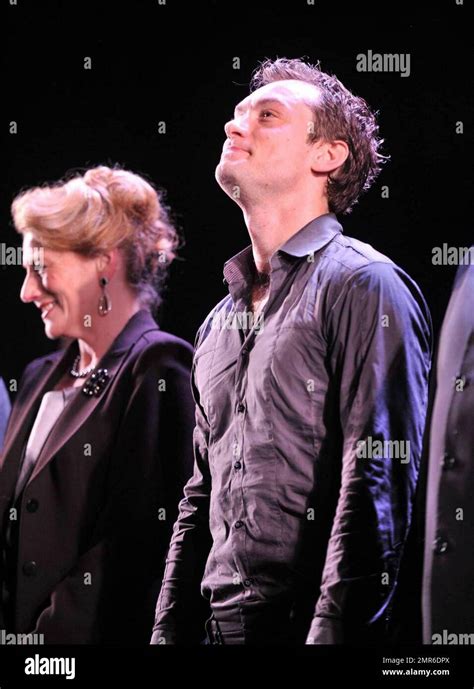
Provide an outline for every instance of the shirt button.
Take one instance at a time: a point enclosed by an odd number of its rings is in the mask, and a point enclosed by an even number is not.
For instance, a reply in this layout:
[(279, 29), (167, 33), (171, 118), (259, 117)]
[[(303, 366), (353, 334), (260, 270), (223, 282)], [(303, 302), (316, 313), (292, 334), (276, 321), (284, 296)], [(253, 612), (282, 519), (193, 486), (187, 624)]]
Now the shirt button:
[(239, 413), (243, 413), (245, 410), (245, 404), (243, 403), (239, 403), (237, 410)]
[(235, 522), (235, 528), (237, 529), (241, 528), (244, 524), (243, 521), (239, 520)]
[(27, 501), (26, 506), (26, 510), (31, 513), (33, 513), (37, 511), (39, 506), (39, 502), (36, 499), (32, 498)]
[(448, 542), (444, 539), (440, 537), (437, 537), (434, 542), (433, 547), (434, 551), (438, 554), (443, 554), (447, 551), (448, 547)]
[(454, 467), (456, 463), (456, 461), (455, 457), (451, 456), (446, 453), (445, 453), (442, 460), (441, 465), (444, 470), (450, 469)]
[(37, 565), (35, 561), (31, 561), (24, 563), (22, 569), (23, 573), (27, 576), (33, 576), (36, 574), (37, 570)]
[(246, 578), (243, 583), (245, 587), (250, 587), (252, 585), (253, 581), (253, 579), (251, 578)]
[(241, 465), (242, 466), (240, 461), (236, 461), (234, 464), (234, 468), (237, 470), (241, 469)]

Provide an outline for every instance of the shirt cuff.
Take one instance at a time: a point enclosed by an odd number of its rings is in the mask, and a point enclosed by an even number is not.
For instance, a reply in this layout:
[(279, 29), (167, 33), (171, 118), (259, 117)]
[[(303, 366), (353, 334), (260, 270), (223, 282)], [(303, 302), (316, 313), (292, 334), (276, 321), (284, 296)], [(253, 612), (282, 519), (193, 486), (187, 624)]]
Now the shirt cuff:
[(314, 617), (306, 641), (306, 645), (333, 644), (343, 644), (343, 637), (342, 624), (340, 620), (334, 618), (324, 617)]

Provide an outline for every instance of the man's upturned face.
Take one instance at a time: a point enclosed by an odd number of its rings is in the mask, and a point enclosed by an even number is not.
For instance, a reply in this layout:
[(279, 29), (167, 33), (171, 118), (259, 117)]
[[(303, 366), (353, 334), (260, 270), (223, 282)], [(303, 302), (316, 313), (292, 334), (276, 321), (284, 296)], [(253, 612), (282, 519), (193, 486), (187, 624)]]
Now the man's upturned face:
[(216, 169), (216, 179), (225, 192), (238, 202), (247, 196), (253, 199), (291, 190), (308, 181), (311, 171), (311, 160), (312, 144), (308, 144), (308, 135), (314, 119), (310, 105), (318, 103), (319, 91), (315, 86), (298, 80), (283, 80), (267, 84), (256, 90), (237, 105), (233, 119), (225, 125), (226, 139), (220, 161)]

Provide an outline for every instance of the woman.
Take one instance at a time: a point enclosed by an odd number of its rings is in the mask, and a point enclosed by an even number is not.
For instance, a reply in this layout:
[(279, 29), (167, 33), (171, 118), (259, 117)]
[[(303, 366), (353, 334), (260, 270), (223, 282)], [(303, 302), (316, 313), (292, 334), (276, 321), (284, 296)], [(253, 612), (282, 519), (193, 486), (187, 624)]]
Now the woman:
[(179, 241), (158, 192), (142, 178), (125, 170), (97, 167), (66, 182), (30, 190), (18, 196), (11, 207), (16, 230), (23, 235), (23, 263), (26, 273), (20, 296), (24, 303), (33, 303), (40, 311), (48, 339), (72, 338), (66, 349), (33, 361), (25, 369), (12, 410), (0, 464), (0, 529), (2, 548), (0, 626), (10, 632), (44, 634), (44, 643), (148, 643), (167, 547), (184, 483), (192, 472), (192, 434), (195, 410), (190, 389), (191, 345), (159, 329), (149, 311), (159, 301), (159, 288)]

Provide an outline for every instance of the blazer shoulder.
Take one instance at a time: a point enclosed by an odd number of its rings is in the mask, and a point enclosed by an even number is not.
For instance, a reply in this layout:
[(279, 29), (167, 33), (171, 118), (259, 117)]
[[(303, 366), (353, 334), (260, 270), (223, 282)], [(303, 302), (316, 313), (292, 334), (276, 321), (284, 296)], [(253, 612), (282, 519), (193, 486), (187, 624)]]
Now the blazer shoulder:
[(167, 332), (158, 329), (146, 332), (135, 344), (131, 357), (135, 370), (155, 366), (169, 368), (174, 368), (177, 366), (183, 366), (190, 369), (192, 364), (193, 353), (194, 351), (192, 345), (184, 339)]
[(24, 381), (28, 380), (32, 378), (43, 368), (44, 364), (54, 364), (63, 356), (65, 349), (60, 349), (53, 352), (34, 359), (29, 362), (24, 368), (22, 373), (21, 380)]

